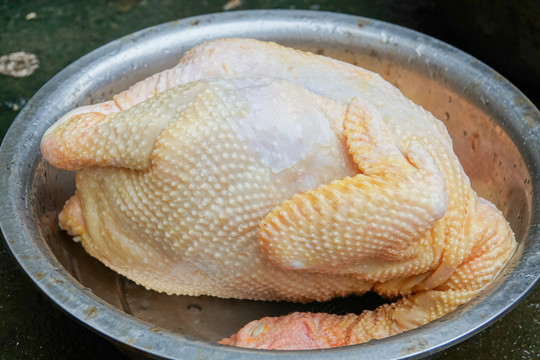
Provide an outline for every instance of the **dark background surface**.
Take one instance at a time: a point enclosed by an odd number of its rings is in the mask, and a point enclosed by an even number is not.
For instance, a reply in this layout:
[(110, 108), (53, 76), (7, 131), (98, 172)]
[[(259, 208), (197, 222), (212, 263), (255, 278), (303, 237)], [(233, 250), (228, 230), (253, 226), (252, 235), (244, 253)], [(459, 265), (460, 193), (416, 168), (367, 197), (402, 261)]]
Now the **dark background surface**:
[[(63, 68), (88, 52), (115, 39), (146, 27), (191, 16), (222, 11), (226, 0), (175, 1), (171, 0), (117, 0), (113, 1), (93, 0), (83, 2), (51, 0), (13, 1), (0, 0), (0, 56), (17, 51), (24, 51), (36, 54), (40, 62), (40, 68), (28, 78), (15, 78), (0, 74), (0, 140), (20, 110), (40, 87)], [(486, 63), (507, 78), (520, 89), (540, 108), (540, 1), (526, 0), (432, 1), (422, 0), (404, 1), (374, 0), (264, 1), (244, 0), (237, 9), (304, 9), (339, 12), (373, 18), (397, 24), (420, 31), (458, 47)], [(0, 241), (0, 359), (127, 359), (124, 355), (107, 341), (72, 320), (48, 301), (26, 277), (9, 254), (4, 241)], [(537, 288), (511, 312), (491, 326), (473, 337), (437, 355), (436, 359), (540, 359), (540, 287)]]

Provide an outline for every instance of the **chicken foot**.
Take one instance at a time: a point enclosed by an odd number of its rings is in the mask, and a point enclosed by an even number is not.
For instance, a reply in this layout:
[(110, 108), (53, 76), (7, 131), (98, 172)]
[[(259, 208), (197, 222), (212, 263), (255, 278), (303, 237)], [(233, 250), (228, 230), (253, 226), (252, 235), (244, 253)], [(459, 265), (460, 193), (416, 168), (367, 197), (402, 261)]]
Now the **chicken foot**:
[(342, 316), (324, 313), (294, 313), (280, 317), (268, 317), (250, 322), (234, 335), (219, 342), (223, 344), (252, 348), (288, 350), (299, 349), (316, 349), (352, 345), (383, 338), (416, 328), (452, 312), (456, 307), (469, 301), (487, 286), (498, 274), (510, 258), (516, 246), (512, 233), (501, 213), (488, 202), (480, 201), (476, 207), (473, 232), (477, 240), (468, 258), (445, 283), (433, 289), (418, 292), (401, 298), (393, 303), (383, 305), (372, 311), (365, 311), (359, 315), (351, 314)]

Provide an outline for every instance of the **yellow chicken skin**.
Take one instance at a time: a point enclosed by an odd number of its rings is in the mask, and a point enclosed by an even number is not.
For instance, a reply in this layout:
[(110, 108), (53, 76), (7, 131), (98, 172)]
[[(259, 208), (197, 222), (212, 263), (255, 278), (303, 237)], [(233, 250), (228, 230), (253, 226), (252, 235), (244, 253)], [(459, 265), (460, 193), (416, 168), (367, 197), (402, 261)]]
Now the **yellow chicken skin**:
[(310, 349), (350, 345), (390, 336), (423, 325), (448, 313), (477, 295), (504, 267), (516, 247), (514, 235), (499, 210), (475, 194), (453, 151), (451, 140), (442, 123), (376, 74), (340, 61), (252, 39), (226, 39), (201, 44), (187, 53), (175, 67), (143, 80), (107, 102), (76, 109), (59, 119), (43, 136), (41, 147), (44, 158), (56, 167), (76, 171), (76, 194), (68, 201), (59, 217), (60, 225), (82, 243), (87, 252), (111, 268), (147, 288), (172, 294), (201, 295), (265, 300), (318, 301), (372, 290), (397, 301), (358, 315), (300, 313), (254, 321), (221, 343), (246, 347), (280, 349)]

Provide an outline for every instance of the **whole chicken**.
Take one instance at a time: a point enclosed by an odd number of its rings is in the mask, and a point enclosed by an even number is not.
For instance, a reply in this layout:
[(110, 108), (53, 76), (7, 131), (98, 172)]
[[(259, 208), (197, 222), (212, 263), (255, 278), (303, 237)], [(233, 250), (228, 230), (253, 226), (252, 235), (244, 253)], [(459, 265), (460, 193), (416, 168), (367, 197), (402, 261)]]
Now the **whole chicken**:
[(280, 349), (307, 349), (343, 346), (390, 336), (423, 325), (448, 313), (477, 295), (501, 271), (516, 247), (514, 235), (499, 210), (475, 194), (453, 151), (451, 140), (443, 124), (376, 74), (340, 61), (253, 39), (224, 39), (201, 44), (186, 54), (177, 66), (139, 82), (109, 102), (77, 108), (59, 119), (45, 134), (40, 145), (44, 158), (56, 167), (76, 171), (76, 194), (67, 202), (59, 217), (60, 226), (81, 242), (87, 252), (112, 269), (147, 288), (171, 294), (200, 295), (264, 300), (321, 301), (371, 290), (396, 301), (371, 311), (343, 316), (320, 313), (298, 313), (255, 321), (220, 343), (246, 347)]

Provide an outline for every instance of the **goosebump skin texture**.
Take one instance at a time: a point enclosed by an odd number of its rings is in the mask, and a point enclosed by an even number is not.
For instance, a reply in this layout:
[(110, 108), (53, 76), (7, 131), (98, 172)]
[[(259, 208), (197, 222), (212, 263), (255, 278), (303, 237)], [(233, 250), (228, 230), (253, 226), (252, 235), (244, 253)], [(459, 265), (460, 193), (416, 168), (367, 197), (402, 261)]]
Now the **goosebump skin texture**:
[(495, 278), (515, 250), (514, 234), (500, 212), (491, 204), (477, 196), (452, 149), (452, 142), (443, 124), (376, 74), (341, 61), (251, 39), (225, 39), (202, 44), (189, 51), (174, 68), (152, 75), (105, 103), (78, 108), (59, 119), (43, 136), (41, 147), (44, 158), (56, 167), (77, 171), (76, 192), (59, 215), (60, 226), (82, 243), (87, 252), (112, 269), (147, 288), (171, 294), (201, 295), (260, 300), (319, 301), (373, 290), (396, 301), (359, 315), (297, 313), (254, 321), (221, 343), (245, 347), (283, 349), (309, 349), (349, 345), (389, 336), (423, 325), (448, 313), (474, 297)]

